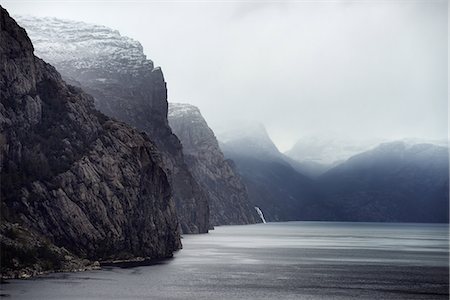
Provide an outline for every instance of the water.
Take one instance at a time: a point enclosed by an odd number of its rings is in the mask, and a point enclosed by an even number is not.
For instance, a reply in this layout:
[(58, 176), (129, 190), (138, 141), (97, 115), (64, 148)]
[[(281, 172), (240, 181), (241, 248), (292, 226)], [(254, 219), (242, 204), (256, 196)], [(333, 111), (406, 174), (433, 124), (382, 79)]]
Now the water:
[(291, 222), (287, 223), (273, 223), (243, 226), (230, 226), (218, 227), (209, 234), (183, 236), (184, 249), (178, 252), (174, 258), (155, 265), (130, 268), (109, 267), (102, 270), (78, 273), (61, 273), (28, 280), (13, 280), (2, 286), (2, 294), (7, 294), (12, 299), (352, 299), (448, 299), (449, 278), (448, 257), (448, 225), (418, 224), (334, 223), (310, 222)]
[(267, 223), (264, 217), (263, 213), (259, 207), (255, 207), (255, 209), (257, 212), (262, 222), (262, 223), (266, 224)]

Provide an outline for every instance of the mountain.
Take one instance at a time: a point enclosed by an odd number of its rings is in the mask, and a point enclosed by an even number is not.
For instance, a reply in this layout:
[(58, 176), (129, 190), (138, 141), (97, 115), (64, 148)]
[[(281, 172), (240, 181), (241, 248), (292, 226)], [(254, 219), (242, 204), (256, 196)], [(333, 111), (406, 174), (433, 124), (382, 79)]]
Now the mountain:
[(449, 175), (448, 148), (431, 144), (410, 144), (403, 141), (384, 143), (373, 149), (354, 156), (338, 166), (330, 170), (318, 178), (318, 184), (326, 194), (327, 202), (334, 206), (340, 220), (353, 221), (423, 222), (448, 222), (449, 202)]
[(35, 56), (33, 46), (25, 31), (0, 6), (0, 99), (1, 217), (0, 232), (2, 276), (11, 277), (26, 276), (49, 270), (71, 270), (88, 267), (94, 261), (126, 259), (170, 257), (181, 246), (178, 220), (169, 182), (160, 160), (156, 147), (148, 137), (125, 124), (111, 119), (94, 109), (93, 98), (78, 88), (66, 84), (54, 67)]
[(326, 203), (322, 201), (318, 194), (315, 181), (297, 171), (283, 154), (279, 152), (262, 125), (250, 123), (245, 123), (238, 126), (236, 131), (220, 132), (221, 147), (226, 157), (231, 159), (236, 163), (236, 168), (246, 184), (251, 202), (261, 209), (267, 221), (314, 220), (320, 220), (333, 219), (333, 213)]
[(260, 218), (253, 206), (249, 201), (247, 191), (240, 178), (236, 174), (233, 168), (233, 163), (226, 159), (220, 149), (216, 138), (213, 132), (208, 125), (197, 107), (187, 104), (169, 103), (169, 123), (173, 131), (182, 142), (185, 158), (190, 171), (203, 188), (208, 192), (210, 208), (210, 222), (214, 225), (247, 224), (260, 222)]
[(207, 196), (190, 173), (185, 162), (180, 141), (171, 131), (167, 118), (167, 89), (161, 69), (154, 66), (152, 61), (147, 59), (140, 44), (136, 41), (120, 35), (119, 32), (106, 27), (79, 22), (50, 18), (19, 17), (19, 23), (25, 27), (34, 44), (37, 55), (54, 65), (66, 81), (83, 89), (94, 97), (95, 107), (105, 114), (146, 132), (161, 152), (161, 158), (171, 183), (182, 230), (185, 233), (203, 233), (209, 230), (209, 210)]
[(334, 136), (325, 135), (323, 136), (306, 136), (299, 139), (291, 149), (284, 154), (296, 162), (296, 168), (304, 174), (312, 178), (316, 178), (330, 169), (336, 166), (340, 163), (346, 160), (352, 156), (368, 150), (376, 146), (381, 142), (378, 140), (366, 140), (358, 141), (341, 138)]
[(278, 149), (269, 136), (264, 126), (258, 122), (246, 121), (236, 121), (236, 123), (224, 130), (218, 130), (217, 133), (219, 141), (226, 147), (227, 151), (235, 151), (237, 154), (245, 156), (260, 156), (277, 160), (283, 156)]
[(307, 176), (312, 179), (315, 179), (327, 171), (340, 163), (341, 163), (341, 161), (337, 161), (333, 163), (329, 164), (327, 164), (319, 163), (313, 160), (297, 160), (290, 158), (292, 157), (286, 156), (291, 159), (289, 161), (292, 166), (299, 172)]

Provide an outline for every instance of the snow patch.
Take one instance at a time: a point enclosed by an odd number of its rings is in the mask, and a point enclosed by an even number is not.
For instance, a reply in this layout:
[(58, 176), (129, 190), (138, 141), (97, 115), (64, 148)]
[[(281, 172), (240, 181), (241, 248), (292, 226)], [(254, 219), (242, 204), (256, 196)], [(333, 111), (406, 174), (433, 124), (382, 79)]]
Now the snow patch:
[(151, 72), (154, 67), (152, 61), (147, 59), (142, 46), (139, 42), (128, 37), (123, 36), (116, 30), (103, 26), (68, 20), (53, 18), (41, 18), (29, 16), (16, 16), (17, 23), (25, 28), (34, 46), (36, 55), (41, 58), (53, 64), (58, 68), (66, 68), (86, 69), (93, 70), (97, 69), (116, 74), (125, 74), (128, 76), (139, 76), (143, 73)]

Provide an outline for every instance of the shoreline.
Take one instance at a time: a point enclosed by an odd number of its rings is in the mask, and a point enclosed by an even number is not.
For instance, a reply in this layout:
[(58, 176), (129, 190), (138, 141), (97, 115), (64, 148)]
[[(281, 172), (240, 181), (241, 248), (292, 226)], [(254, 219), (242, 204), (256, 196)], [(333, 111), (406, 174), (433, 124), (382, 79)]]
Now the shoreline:
[[(0, 283), (5, 284), (9, 280), (24, 280), (38, 278), (45, 275), (60, 273), (75, 273), (98, 270), (101, 270), (107, 267), (130, 268), (142, 266), (147, 266), (163, 264), (173, 259), (174, 255), (162, 258), (150, 258), (136, 257), (128, 259), (107, 260), (101, 261), (89, 261), (87, 264), (86, 260), (83, 260), (84, 266), (77, 265), (72, 268), (64, 268), (56, 270), (51, 270), (39, 271), (29, 267), (17, 270), (6, 271), (5, 273), (0, 275)], [(180, 249), (175, 252), (181, 251)]]

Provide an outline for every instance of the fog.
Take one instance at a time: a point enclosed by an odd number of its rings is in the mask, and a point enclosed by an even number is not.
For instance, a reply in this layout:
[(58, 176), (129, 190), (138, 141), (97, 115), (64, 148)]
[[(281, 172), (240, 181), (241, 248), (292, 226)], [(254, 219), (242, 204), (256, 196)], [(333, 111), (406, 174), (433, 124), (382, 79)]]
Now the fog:
[(169, 101), (190, 103), (199, 107), (212, 128), (222, 127), (237, 119), (255, 120), (264, 124), (273, 140), (282, 151), (287, 150), (302, 136), (334, 135), (357, 140), (415, 137), (431, 139), (447, 138), (448, 101), (448, 16), (447, 1), (217, 1), (3, 1), (2, 5), (13, 15), (24, 14), (70, 19), (105, 25), (141, 42), (147, 56), (162, 68), (168, 85)]

